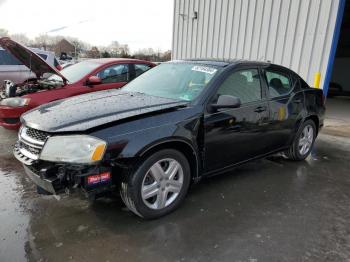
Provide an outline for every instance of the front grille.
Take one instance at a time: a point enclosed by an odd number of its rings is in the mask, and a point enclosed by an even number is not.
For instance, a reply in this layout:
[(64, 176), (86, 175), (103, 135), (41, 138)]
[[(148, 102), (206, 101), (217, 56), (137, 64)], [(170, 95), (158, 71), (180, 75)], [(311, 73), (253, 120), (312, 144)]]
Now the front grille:
[(19, 144), (21, 148), (23, 148), (29, 152), (35, 155), (39, 155), (41, 151), (41, 149), (33, 147), (31, 145), (21, 142)]
[(35, 140), (39, 141), (44, 142), (49, 135), (47, 132), (40, 131), (32, 128), (26, 128), (26, 135), (30, 137)]
[(46, 140), (50, 135), (46, 132), (45, 132), (30, 128), (23, 126), (19, 133), (19, 140), (15, 147), (14, 152), (16, 158), (26, 165), (31, 165), (40, 158), (39, 156)]

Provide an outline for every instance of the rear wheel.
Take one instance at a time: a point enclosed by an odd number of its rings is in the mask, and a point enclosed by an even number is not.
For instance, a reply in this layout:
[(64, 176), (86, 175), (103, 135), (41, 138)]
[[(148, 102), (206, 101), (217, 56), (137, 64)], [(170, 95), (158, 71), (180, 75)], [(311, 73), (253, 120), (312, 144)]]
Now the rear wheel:
[(285, 153), (288, 159), (299, 161), (304, 160), (311, 152), (316, 136), (316, 128), (315, 124), (312, 120), (308, 120), (303, 123), (295, 137), (293, 142), (291, 146)]
[(157, 152), (151, 155), (139, 166), (135, 172), (125, 177), (121, 184), (121, 197), (128, 208), (133, 212), (139, 216), (148, 219), (158, 218), (175, 210), (181, 203), (184, 199), (189, 187), (190, 181), (190, 169), (189, 164), (185, 156), (177, 150), (169, 149), (165, 149)]

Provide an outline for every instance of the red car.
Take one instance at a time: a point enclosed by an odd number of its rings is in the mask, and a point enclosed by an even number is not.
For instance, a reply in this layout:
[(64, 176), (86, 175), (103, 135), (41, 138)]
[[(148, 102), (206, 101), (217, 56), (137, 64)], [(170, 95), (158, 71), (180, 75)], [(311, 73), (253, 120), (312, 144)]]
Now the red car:
[(20, 61), (34, 72), (37, 78), (20, 84), (16, 84), (5, 79), (2, 89), (0, 89), (0, 125), (8, 129), (18, 129), (20, 126), (20, 116), (27, 111), (46, 103), (86, 93), (116, 88), (120, 88), (130, 81), (149, 69), (156, 65), (147, 61), (131, 59), (111, 58), (87, 60), (70, 66), (59, 71), (48, 64), (32, 51), (9, 38), (0, 38), (0, 45), (5, 49), (16, 57)]

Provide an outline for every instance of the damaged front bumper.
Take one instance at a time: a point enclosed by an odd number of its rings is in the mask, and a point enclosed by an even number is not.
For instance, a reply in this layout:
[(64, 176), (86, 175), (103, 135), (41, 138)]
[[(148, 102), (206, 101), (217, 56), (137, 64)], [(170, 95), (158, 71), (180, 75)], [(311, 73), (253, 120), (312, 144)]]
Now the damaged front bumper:
[(28, 165), (23, 164), (25, 172), (28, 176), (35, 184), (51, 194), (60, 194), (73, 191), (80, 190), (90, 199), (94, 199), (108, 192), (112, 191), (115, 187), (113, 182), (111, 169), (107, 167), (76, 165), (65, 165), (53, 163), (36, 163), (38, 164)]
[(95, 198), (114, 189), (115, 185), (117, 184), (114, 177), (112, 177), (112, 167), (106, 163), (91, 164), (59, 163), (41, 160), (40, 157), (41, 152), (46, 141), (52, 134), (23, 126), (19, 133), (19, 139), (15, 146), (13, 153), (16, 158), (23, 164), (25, 172), (32, 181), (38, 186), (48, 192), (54, 194), (58, 194), (77, 189), (81, 189), (89, 198)]
[(35, 184), (43, 189), (48, 192), (52, 194), (56, 194), (56, 190), (54, 186), (55, 179), (49, 178), (42, 179), (41, 177), (30, 169), (30, 167), (23, 164), (23, 165), (25, 172), (28, 176)]

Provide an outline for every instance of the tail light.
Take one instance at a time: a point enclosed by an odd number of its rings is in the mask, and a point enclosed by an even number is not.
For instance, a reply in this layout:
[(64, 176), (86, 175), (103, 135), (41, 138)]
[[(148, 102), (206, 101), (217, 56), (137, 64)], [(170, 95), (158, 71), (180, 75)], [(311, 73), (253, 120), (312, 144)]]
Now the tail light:
[(62, 66), (61, 65), (57, 65), (56, 68), (56, 69), (60, 71), (61, 69), (62, 71)]

